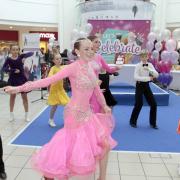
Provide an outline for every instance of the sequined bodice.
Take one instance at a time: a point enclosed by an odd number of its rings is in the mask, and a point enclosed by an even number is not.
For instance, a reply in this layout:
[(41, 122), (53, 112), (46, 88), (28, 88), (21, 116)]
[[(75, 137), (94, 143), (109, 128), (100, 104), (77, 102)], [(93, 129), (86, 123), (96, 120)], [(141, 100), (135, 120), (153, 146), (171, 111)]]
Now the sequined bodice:
[(81, 89), (93, 89), (97, 84), (97, 79), (92, 68), (87, 64), (82, 64), (84, 65), (78, 64), (79, 66), (79, 70), (76, 75), (75, 82), (76, 88)]

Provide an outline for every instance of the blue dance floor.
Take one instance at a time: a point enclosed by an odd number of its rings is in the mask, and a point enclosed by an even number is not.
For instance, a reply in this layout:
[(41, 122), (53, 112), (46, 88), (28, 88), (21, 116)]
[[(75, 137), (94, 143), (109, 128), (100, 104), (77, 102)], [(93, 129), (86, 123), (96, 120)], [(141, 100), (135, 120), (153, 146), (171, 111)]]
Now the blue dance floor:
[[(132, 110), (133, 106), (129, 105), (118, 105), (112, 110), (116, 120), (116, 124), (115, 129), (113, 133), (113, 137), (118, 141), (118, 146), (113, 150), (118, 151), (155, 152), (165, 152), (180, 153), (180, 136), (176, 132), (178, 121), (180, 117), (180, 113), (179, 109), (180, 105), (180, 97), (170, 92), (169, 101), (169, 106), (158, 106), (157, 119), (157, 123), (159, 127), (159, 130), (154, 130), (149, 127), (149, 107), (145, 106), (143, 107), (138, 120), (138, 128), (133, 128), (129, 126), (129, 120)], [(50, 108), (48, 106), (44, 111), (40, 113), (38, 117), (36, 118), (22, 131), (10, 142), (14, 145), (27, 146), (41, 146), (48, 142), (56, 131), (63, 127), (63, 108), (59, 107), (56, 113), (55, 119), (57, 126), (56, 128), (52, 128), (48, 126), (48, 122), (49, 112)]]

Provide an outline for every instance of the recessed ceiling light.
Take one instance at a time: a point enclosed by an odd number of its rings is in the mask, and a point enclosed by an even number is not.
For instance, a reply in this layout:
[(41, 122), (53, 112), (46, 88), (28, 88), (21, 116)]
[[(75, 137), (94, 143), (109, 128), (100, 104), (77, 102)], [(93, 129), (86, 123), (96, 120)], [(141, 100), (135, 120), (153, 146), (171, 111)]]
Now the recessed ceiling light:
[(43, 30), (46, 30), (45, 26), (44, 28), (43, 26)]
[(14, 27), (11, 26), (8, 28), (12, 29)]

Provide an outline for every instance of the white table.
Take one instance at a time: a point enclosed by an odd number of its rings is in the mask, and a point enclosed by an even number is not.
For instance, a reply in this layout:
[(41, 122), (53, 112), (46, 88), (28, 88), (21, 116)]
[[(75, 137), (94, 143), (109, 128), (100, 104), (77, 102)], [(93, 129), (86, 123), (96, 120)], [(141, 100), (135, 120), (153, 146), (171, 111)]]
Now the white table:
[[(131, 85), (135, 85), (134, 74), (135, 66), (137, 65), (133, 64), (125, 64), (122, 66), (122, 70), (121, 68), (118, 73), (119, 73), (119, 76), (112, 77), (110, 83), (126, 83)], [(112, 63), (110, 66), (114, 66)]]
[(180, 70), (172, 70), (171, 73), (173, 77), (173, 79), (169, 87), (169, 89), (178, 90), (180, 90)]

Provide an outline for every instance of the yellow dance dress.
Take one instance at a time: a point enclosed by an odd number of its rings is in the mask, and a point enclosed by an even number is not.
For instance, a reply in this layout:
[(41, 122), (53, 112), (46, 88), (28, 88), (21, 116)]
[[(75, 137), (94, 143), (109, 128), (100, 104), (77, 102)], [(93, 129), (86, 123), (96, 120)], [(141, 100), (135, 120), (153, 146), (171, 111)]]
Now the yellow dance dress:
[[(47, 101), (48, 105), (65, 105), (69, 102), (69, 98), (67, 94), (64, 89), (63, 84), (63, 80), (61, 80), (51, 85), (50, 88), (48, 99)], [(52, 76), (63, 69), (63, 66), (57, 67), (58, 66), (53, 66), (50, 70), (48, 77)]]

